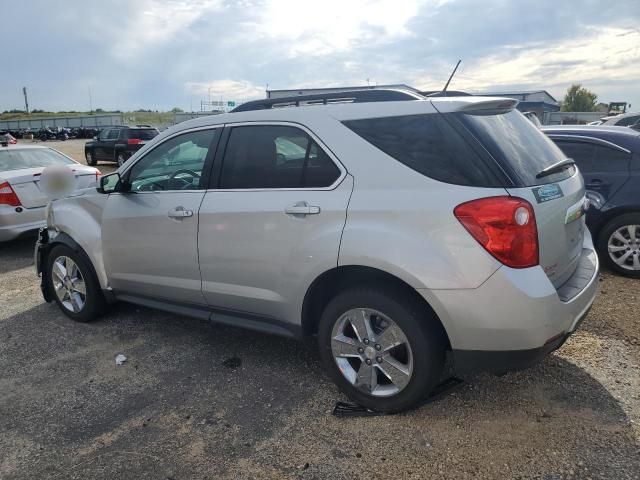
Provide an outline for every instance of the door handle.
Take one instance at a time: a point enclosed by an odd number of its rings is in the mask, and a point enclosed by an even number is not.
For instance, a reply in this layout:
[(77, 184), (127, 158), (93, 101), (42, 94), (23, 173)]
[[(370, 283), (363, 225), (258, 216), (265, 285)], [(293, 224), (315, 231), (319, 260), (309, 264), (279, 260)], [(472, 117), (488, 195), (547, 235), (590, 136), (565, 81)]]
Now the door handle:
[(320, 207), (316, 206), (312, 206), (305, 202), (297, 202), (296, 204), (289, 206), (285, 208), (285, 213), (292, 215), (305, 215), (320, 214)]
[(191, 210), (183, 209), (185, 208), (181, 206), (173, 209), (168, 212), (168, 217), (173, 218), (179, 218), (179, 219), (193, 216), (193, 211)]

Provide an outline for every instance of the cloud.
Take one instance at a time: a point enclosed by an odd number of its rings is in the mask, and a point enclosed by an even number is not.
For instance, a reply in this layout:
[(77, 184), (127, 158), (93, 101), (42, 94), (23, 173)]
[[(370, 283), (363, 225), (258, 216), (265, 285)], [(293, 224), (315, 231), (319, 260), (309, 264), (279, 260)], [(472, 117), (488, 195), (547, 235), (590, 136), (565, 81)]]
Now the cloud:
[(406, 27), (409, 20), (417, 14), (424, 0), (328, 0), (313, 2), (302, 2), (298, 0), (275, 0), (268, 3), (253, 25), (257, 34), (270, 39), (276, 39), (287, 42), (287, 53), (291, 58), (306, 55), (328, 55), (353, 48), (366, 43), (381, 44), (412, 34)]
[(274, 89), (367, 84), (404, 83), (429, 89), (441, 88), (458, 58), (464, 60), (450, 88), (476, 91), (509, 88), (545, 88), (559, 97), (572, 82), (582, 82), (604, 101), (625, 100), (640, 106), (639, 41), (640, 4), (639, 0), (577, 0), (569, 2), (538, 0), (526, 9), (521, 2), (502, 0), (140, 0), (102, 0), (80, 9), (76, 0), (33, 0), (3, 4), (4, 23), (0, 35), (5, 45), (0, 82), (0, 111), (22, 106), (21, 87), (26, 85), (34, 108), (61, 109), (88, 109), (88, 86), (92, 91), (94, 108), (187, 108), (208, 97), (209, 86), (213, 96), (240, 101), (263, 96), (265, 84)]
[(121, 28), (117, 30), (115, 42), (110, 49), (112, 56), (122, 60), (134, 60), (147, 53), (151, 49), (157, 49), (162, 48), (179, 34), (189, 28), (197, 20), (221, 8), (222, 4), (221, 0), (171, 0), (167, 2), (160, 2), (153, 0), (136, 0), (136, 8), (127, 10), (130, 14), (126, 16), (126, 20)]
[(462, 75), (452, 83), (452, 88), (475, 91), (499, 90), (505, 86), (516, 85), (520, 88), (545, 88), (556, 93), (560, 98), (569, 83), (581, 83), (588, 87), (592, 85), (614, 84), (640, 78), (640, 30), (615, 28), (585, 29), (582, 39), (570, 39), (550, 45), (523, 46), (517, 45), (500, 53), (476, 59), (461, 71)]
[(204, 98), (208, 98), (209, 94), (213, 100), (223, 97), (224, 100), (232, 100), (243, 101), (265, 97), (265, 88), (257, 86), (247, 81), (238, 81), (225, 79), (227, 80), (213, 80), (209, 82), (186, 82), (184, 86), (185, 90), (188, 94), (198, 95)]

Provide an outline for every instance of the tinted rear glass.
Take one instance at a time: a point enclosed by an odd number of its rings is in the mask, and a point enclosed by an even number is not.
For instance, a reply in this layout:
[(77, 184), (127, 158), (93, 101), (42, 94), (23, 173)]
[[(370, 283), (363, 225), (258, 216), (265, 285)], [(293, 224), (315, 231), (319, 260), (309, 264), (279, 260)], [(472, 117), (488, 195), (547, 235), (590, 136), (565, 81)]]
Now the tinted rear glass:
[(484, 187), (500, 186), (505, 183), (498, 178), (485, 160), (471, 145), (441, 114), (427, 114), (354, 120), (342, 122), (350, 129), (382, 151), (408, 167), (424, 175), (439, 181), (460, 185)]
[(76, 163), (61, 154), (51, 149), (8, 149), (0, 150), (0, 172), (3, 171), (15, 170), (28, 168), (45, 167), (53, 165), (72, 165)]
[(154, 137), (158, 135), (157, 131), (153, 129), (129, 129), (129, 138), (134, 139), (146, 140), (150, 140), (154, 138)]
[(571, 167), (555, 174), (548, 175), (539, 179), (535, 177), (542, 170), (567, 158), (565, 154), (543, 133), (518, 111), (514, 110), (507, 113), (494, 115), (455, 114), (461, 121), (501, 165), (508, 172), (509, 176), (523, 186), (532, 186), (557, 182), (568, 178), (574, 174), (575, 168)]

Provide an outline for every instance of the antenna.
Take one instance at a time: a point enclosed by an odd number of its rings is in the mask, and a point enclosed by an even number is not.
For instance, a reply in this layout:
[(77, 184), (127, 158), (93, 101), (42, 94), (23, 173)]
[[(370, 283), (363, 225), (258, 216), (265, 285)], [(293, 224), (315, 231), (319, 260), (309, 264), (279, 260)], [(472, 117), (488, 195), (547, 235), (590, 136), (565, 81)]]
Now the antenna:
[(457, 70), (459, 65), (462, 62), (459, 59), (455, 67), (447, 81), (442, 91), (442, 93), (446, 93), (446, 91), (451, 81)]

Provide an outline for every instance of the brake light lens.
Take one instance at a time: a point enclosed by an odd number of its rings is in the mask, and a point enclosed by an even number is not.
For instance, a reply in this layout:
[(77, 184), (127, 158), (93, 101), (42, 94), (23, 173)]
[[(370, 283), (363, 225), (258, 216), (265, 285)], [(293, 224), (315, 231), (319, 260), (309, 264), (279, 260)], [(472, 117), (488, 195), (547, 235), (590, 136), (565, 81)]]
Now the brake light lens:
[(455, 216), (472, 236), (493, 256), (504, 265), (514, 268), (526, 268), (538, 265), (539, 261), (539, 249), (536, 220), (532, 205), (527, 201), (521, 198), (506, 196), (496, 196), (470, 201), (457, 206), (454, 210)]
[(15, 207), (21, 206), (21, 203), (15, 192), (11, 186), (8, 182), (0, 183), (0, 204), (7, 205)]
[(137, 145), (141, 143), (142, 143), (143, 140), (135, 138), (131, 138), (127, 140), (127, 143), (130, 145)]

